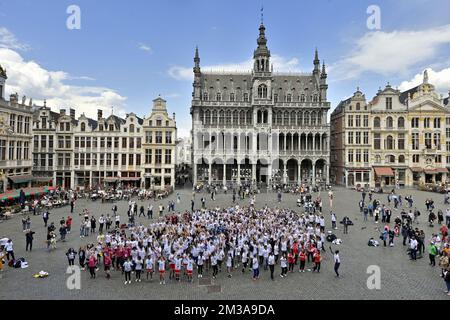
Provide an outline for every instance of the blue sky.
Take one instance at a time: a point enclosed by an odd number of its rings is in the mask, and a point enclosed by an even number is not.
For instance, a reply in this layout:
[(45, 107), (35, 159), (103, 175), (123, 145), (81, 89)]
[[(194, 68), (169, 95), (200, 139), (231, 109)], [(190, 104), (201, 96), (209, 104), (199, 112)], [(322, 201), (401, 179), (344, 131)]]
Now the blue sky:
[[(168, 100), (169, 113), (176, 112), (181, 135), (187, 134), (191, 124), (189, 112), (192, 87), (191, 73), (195, 46), (199, 45), (202, 67), (214, 69), (246, 69), (256, 45), (260, 20), (260, 7), (264, 4), (264, 19), (275, 71), (311, 71), (314, 49), (318, 47), (320, 56), (329, 66), (329, 97), (334, 108), (341, 99), (350, 96), (359, 85), (369, 99), (388, 82), (403, 89), (416, 84), (425, 68), (430, 68), (430, 78), (441, 92), (447, 95), (450, 85), (450, 0), (397, 0), (385, 1), (319, 0), (315, 1), (233, 0), (222, 1), (208, 0), (135, 1), (79, 0), (0, 0), (0, 64), (8, 68), (10, 91), (31, 97), (38, 102), (46, 98), (49, 106), (57, 110), (61, 107), (76, 107), (79, 111), (95, 117), (97, 106), (110, 111), (113, 104), (117, 113), (134, 112), (140, 116), (149, 115), (152, 100), (160, 94)], [(81, 8), (81, 30), (66, 29), (67, 7), (74, 4)], [(367, 29), (367, 7), (374, 4), (381, 8), (381, 30), (375, 31)]]

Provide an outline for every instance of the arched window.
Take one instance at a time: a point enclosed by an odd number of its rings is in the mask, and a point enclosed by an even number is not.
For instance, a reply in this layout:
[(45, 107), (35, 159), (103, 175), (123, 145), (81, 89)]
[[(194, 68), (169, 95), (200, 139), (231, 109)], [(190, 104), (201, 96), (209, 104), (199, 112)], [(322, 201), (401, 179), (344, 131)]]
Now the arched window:
[(135, 126), (132, 124), (130, 124), (129, 128), (129, 132), (132, 133), (134, 133), (135, 129)]
[(402, 128), (402, 130), (405, 126), (405, 119), (403, 117), (399, 117), (401, 118), (398, 118), (398, 123), (397, 127), (399, 128)]
[(300, 97), (300, 102), (305, 102), (305, 96), (303, 93)]
[(400, 155), (398, 159), (398, 162), (401, 163), (405, 163), (405, 156), (404, 155)]
[(299, 111), (301, 112), (298, 112), (297, 125), (301, 126), (302, 124), (303, 126), (303, 112)]
[(86, 125), (83, 121), (81, 124), (81, 131), (84, 132), (86, 131)]
[(236, 109), (233, 113), (233, 123), (234, 125), (238, 125), (238, 119), (239, 121), (238, 117), (239, 119), (239, 114), (237, 110)]
[(263, 84), (261, 84), (258, 88), (258, 98), (263, 99), (267, 98), (267, 86)]
[(205, 116), (205, 124), (210, 124), (211, 122), (211, 114), (209, 109), (207, 110), (206, 110), (205, 114), (204, 118)]
[(313, 98), (314, 103), (315, 102), (318, 102), (318, 96), (316, 93)]
[(230, 101), (233, 102), (235, 101), (235, 94), (234, 93), (230, 93)]
[(304, 117), (304, 123), (305, 125), (309, 125), (310, 123), (310, 119), (309, 112), (305, 112)]
[(395, 163), (395, 156), (393, 155), (387, 155), (385, 158), (385, 162), (388, 163)]
[(216, 96), (216, 101), (221, 101), (222, 100), (222, 96), (221, 93), (217, 93)]
[(224, 124), (225, 120), (225, 112), (222, 110), (220, 110), (219, 115), (219, 124), (222, 125)]
[(247, 124), (250, 125), (253, 123), (253, 114), (251, 110), (250, 110), (248, 111), (247, 112)]
[(387, 150), (393, 150), (394, 148), (394, 141), (393, 137), (389, 135), (386, 139), (386, 146), (385, 146)]
[(227, 110), (226, 115), (226, 123), (227, 125), (231, 125), (232, 115), (231, 110)]
[(359, 102), (357, 103), (356, 104), (356, 111), (360, 111), (360, 107), (361, 109), (360, 104)]
[(287, 110), (284, 114), (284, 118), (283, 123), (285, 125), (289, 125), (289, 113)]
[(312, 112), (311, 115), (311, 125), (314, 126), (316, 125), (316, 112)]
[(380, 118), (378, 117), (377, 116), (374, 120), (374, 128), (380, 128), (381, 124), (380, 122)]
[(393, 128), (393, 118), (391, 117), (387, 117), (386, 122), (386, 127), (389, 128)]
[(322, 120), (323, 114), (322, 112), (318, 112), (317, 119), (317, 123), (318, 125), (322, 125)]
[(292, 102), (292, 95), (291, 94), (287, 94), (286, 98), (286, 102)]
[(218, 113), (217, 110), (214, 110), (212, 114), (212, 124), (217, 124)]
[(296, 114), (293, 110), (291, 113), (290, 120), (290, 125), (294, 126), (295, 124), (296, 126)]
[(240, 125), (245, 125), (246, 121), (245, 120), (245, 111), (240, 111)]
[(204, 101), (208, 101), (208, 93), (205, 92), (203, 95), (203, 99)]
[(277, 114), (277, 125), (282, 125), (282, 113), (280, 110)]

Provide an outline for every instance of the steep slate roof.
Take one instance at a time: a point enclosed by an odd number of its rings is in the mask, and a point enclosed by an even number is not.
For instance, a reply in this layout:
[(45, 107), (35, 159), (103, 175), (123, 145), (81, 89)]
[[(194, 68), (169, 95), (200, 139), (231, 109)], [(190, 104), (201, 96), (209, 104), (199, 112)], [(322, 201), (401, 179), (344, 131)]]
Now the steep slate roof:
[(401, 93), (399, 98), (401, 103), (404, 104), (406, 104), (406, 100), (409, 98), (410, 92), (413, 96), (418, 90), (418, 88), (421, 86), (417, 86)]

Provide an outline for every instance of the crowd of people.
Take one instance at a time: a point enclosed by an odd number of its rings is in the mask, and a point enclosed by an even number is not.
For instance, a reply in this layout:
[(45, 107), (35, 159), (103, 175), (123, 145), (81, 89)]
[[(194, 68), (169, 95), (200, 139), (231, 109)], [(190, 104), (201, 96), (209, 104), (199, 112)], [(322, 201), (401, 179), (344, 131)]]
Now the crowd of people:
[[(274, 280), (275, 276), (286, 278), (293, 272), (303, 273), (309, 271), (320, 274), (323, 261), (333, 264), (336, 277), (340, 276), (341, 259), (339, 250), (333, 250), (331, 244), (338, 245), (342, 242), (333, 233), (337, 228), (338, 219), (333, 209), (333, 190), (328, 190), (329, 212), (323, 213), (323, 199), (312, 188), (302, 187), (297, 203), (303, 213), (280, 207), (256, 206), (256, 195), (249, 195), (249, 206), (236, 205), (237, 190), (230, 192), (234, 204), (226, 208), (206, 209), (206, 199), (202, 197), (202, 209), (195, 209), (195, 191), (191, 200), (191, 211), (180, 213), (174, 208), (182, 199), (178, 193), (175, 200), (169, 200), (166, 209), (161, 203), (154, 208), (152, 202), (145, 207), (130, 199), (128, 203), (127, 221), (122, 221), (116, 204), (112, 205), (111, 213), (93, 213), (85, 209), (80, 212), (80, 238), (90, 243), (65, 252), (70, 267), (77, 261), (81, 268), (88, 271), (93, 280), (102, 267), (106, 278), (122, 276), (126, 285), (132, 281), (141, 282), (143, 278), (150, 281), (157, 277), (161, 285), (171, 281), (193, 281), (194, 277), (201, 278), (207, 275), (214, 279), (221, 276), (230, 278), (237, 273), (249, 273), (254, 282), (264, 278)], [(438, 265), (441, 269), (441, 275), (449, 286), (449, 248), (448, 226), (450, 222), (450, 209), (440, 210), (435, 214), (435, 202), (427, 198), (425, 205), (429, 226), (433, 227), (436, 219), (439, 225), (439, 232), (426, 235), (423, 226), (419, 227), (420, 212), (414, 205), (413, 196), (402, 197), (392, 190), (382, 202), (370, 192), (363, 191), (358, 204), (363, 223), (373, 222), (379, 232), (379, 238), (384, 247), (395, 247), (395, 238), (400, 238), (411, 260), (418, 260), (427, 250), (430, 266)], [(50, 211), (44, 211), (42, 215), (47, 232), (47, 247), (49, 251), (55, 249), (58, 241), (63, 242), (71, 231), (73, 222), (70, 215), (59, 220), (59, 230), (53, 222), (48, 225)], [(26, 250), (32, 250), (33, 234), (30, 218), (23, 217), (22, 228), (26, 236)], [(9, 241), (3, 246), (2, 257), (14, 259), (13, 241)], [(348, 216), (342, 216), (343, 234), (348, 234), (352, 222)], [(377, 246), (377, 242), (373, 237), (369, 239), (368, 246)], [(148, 217), (148, 223), (139, 223), (137, 217)], [(280, 189), (276, 196), (279, 203), (283, 202)], [(74, 196), (71, 207), (73, 213), (76, 196)], [(211, 201), (215, 201), (214, 189), (211, 195)]]

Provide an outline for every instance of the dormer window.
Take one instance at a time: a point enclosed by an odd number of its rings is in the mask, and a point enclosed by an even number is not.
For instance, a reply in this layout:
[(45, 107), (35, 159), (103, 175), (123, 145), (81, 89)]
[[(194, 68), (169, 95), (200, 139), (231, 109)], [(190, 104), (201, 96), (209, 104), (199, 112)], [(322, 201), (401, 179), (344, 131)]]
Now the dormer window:
[(258, 88), (258, 98), (263, 99), (267, 98), (267, 86), (263, 84), (261, 84)]
[(109, 131), (114, 131), (114, 126), (115, 125), (111, 124), (109, 126)]

